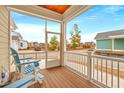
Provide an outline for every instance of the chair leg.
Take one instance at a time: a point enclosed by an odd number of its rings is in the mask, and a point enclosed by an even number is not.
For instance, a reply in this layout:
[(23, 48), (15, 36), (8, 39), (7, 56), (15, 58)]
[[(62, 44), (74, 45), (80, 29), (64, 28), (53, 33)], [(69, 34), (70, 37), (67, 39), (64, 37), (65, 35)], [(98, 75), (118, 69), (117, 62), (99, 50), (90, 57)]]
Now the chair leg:
[(40, 84), (43, 84), (43, 80), (38, 80), (39, 85)]

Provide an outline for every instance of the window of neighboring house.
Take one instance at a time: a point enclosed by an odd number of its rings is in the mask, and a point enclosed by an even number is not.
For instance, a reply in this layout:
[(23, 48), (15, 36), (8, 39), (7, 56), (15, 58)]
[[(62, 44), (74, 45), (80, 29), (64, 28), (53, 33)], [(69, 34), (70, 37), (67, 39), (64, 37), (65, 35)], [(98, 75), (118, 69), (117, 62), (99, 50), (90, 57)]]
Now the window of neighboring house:
[(21, 47), (23, 47), (23, 43), (21, 43)]

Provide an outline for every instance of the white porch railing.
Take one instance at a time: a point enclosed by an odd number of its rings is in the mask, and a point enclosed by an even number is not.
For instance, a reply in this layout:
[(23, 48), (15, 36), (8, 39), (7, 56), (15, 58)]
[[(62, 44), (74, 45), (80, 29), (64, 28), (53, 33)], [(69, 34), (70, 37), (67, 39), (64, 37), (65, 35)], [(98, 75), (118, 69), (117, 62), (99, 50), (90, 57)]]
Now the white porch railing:
[[(108, 57), (96, 55), (94, 55), (90, 53), (83, 54), (79, 53), (65, 52), (65, 65), (68, 67), (73, 71), (74, 71), (84, 77), (91, 81), (104, 87), (124, 87), (124, 59), (116, 58), (112, 57)], [(31, 57), (35, 59), (45, 59), (45, 52), (41, 52), (37, 51), (39, 52), (22, 53), (19, 53), (20, 57), (24, 57), (23, 58), (27, 57)]]
[(33, 52), (26, 52), (22, 53), (24, 52), (20, 53), (19, 52), (19, 57), (22, 58), (31, 57), (33, 59), (40, 59), (44, 58), (45, 60), (45, 52), (39, 51), (35, 51)]
[(65, 52), (65, 63), (64, 64), (70, 68), (77, 72), (85, 77), (87, 77), (87, 59), (88, 55), (86, 54), (73, 53), (69, 52)]
[(32, 57), (30, 58), (40, 60), (40, 65), (39, 63), (40, 67), (39, 65), (40, 69), (45, 69), (46, 68), (46, 64), (45, 57), (46, 59), (45, 54), (45, 52), (41, 51), (35, 51), (33, 52), (25, 52), (19, 53), (19, 57), (22, 58), (26, 58), (30, 57), (28, 58)]
[[(32, 59), (36, 59), (40, 60), (40, 67), (41, 69), (45, 69), (46, 67), (46, 53), (42, 51), (33, 51), (29, 52), (27, 51), (25, 52), (20, 52), (19, 55), (20, 58), (28, 58), (28, 57)], [(60, 52), (58, 51), (49, 51), (47, 55), (47, 67), (57, 66), (60, 65), (60, 55), (59, 57)]]
[(91, 81), (104, 87), (124, 87), (124, 59), (109, 57), (102, 56), (96, 55), (94, 55), (90, 53), (86, 54), (76, 53), (69, 52), (65, 52), (65, 65), (70, 68), (74, 71)]

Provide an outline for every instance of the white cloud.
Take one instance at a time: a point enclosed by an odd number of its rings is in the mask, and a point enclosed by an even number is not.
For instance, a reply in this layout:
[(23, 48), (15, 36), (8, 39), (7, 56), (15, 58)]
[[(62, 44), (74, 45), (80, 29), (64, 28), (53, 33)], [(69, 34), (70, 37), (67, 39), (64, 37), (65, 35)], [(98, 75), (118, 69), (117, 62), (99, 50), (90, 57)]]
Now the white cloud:
[(86, 18), (92, 20), (90, 19), (95, 19), (99, 16), (95, 15), (93, 16), (89, 16)]
[(122, 6), (113, 5), (109, 6), (106, 6), (103, 10), (104, 12), (109, 13), (115, 13), (121, 9), (124, 9), (124, 7)]

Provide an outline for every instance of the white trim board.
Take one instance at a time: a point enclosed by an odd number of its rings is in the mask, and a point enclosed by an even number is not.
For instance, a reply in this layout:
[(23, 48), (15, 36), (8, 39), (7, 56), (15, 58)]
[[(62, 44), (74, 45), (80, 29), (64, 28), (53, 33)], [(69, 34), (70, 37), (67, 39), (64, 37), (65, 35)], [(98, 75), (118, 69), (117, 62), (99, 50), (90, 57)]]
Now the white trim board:
[(105, 50), (116, 51), (124, 51), (124, 50), (119, 50), (113, 49), (115, 50), (107, 49), (97, 49), (95, 50), (100, 50), (104, 51)]
[(56, 34), (60, 35), (61, 33), (62, 32), (58, 33), (60, 32), (55, 32), (47, 31), (48, 34)]
[(124, 35), (117, 35), (113, 36), (109, 36), (110, 39), (117, 39), (124, 38)]
[(69, 8), (66, 10), (64, 14), (60, 14), (50, 10), (40, 7), (39, 7), (35, 5), (20, 5), (22, 6), (18, 5), (11, 5), (7, 7), (11, 8), (9, 9), (13, 11), (19, 12), (30, 15), (41, 18), (50, 20), (58, 22), (66, 21), (66, 22), (74, 18), (82, 13), (86, 11), (92, 7), (91, 5), (73, 5)]
[(96, 47), (96, 50), (108, 50), (113, 51), (110, 49), (97, 49)]
[(31, 15), (32, 16), (41, 18), (46, 19), (57, 22), (61, 22), (62, 20), (62, 15), (49, 10), (47, 9), (37, 7), (39, 6), (31, 5), (27, 6), (29, 5), (25, 6), (27, 5), (20, 5), (22, 6), (18, 5), (9, 5), (11, 6), (7, 6), (9, 7), (11, 11), (19, 12), (24, 14)]
[(89, 9), (93, 7), (94, 6), (88, 5), (72, 5), (68, 10), (67, 9), (63, 15), (63, 21), (67, 21), (66, 22), (73, 19), (74, 18), (78, 16)]
[(112, 40), (112, 38), (106, 38), (102, 39), (96, 39), (96, 41), (99, 40)]
[(112, 51), (123, 51), (124, 53), (124, 50), (115, 50), (115, 49)]

